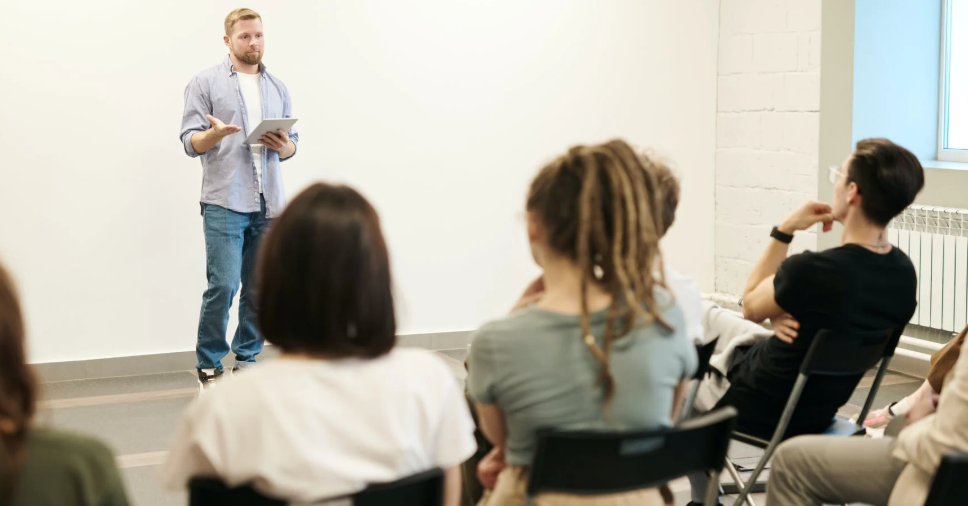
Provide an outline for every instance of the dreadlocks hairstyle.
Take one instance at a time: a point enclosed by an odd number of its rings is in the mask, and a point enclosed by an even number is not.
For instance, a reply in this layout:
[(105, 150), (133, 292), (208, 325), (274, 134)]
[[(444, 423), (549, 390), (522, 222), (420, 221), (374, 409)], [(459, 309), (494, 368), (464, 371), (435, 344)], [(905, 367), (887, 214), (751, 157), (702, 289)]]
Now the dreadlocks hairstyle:
[[(659, 163), (648, 157), (639, 155), (624, 141), (614, 140), (600, 145), (574, 147), (542, 169), (532, 182), (527, 201), (527, 210), (535, 215), (547, 231), (549, 246), (555, 251), (576, 261), (582, 268), (580, 325), (584, 342), (601, 367), (599, 381), (605, 391), (605, 410), (609, 408), (615, 388), (609, 365), (609, 358), (613, 342), (628, 334), (637, 325), (658, 324), (671, 331), (671, 326), (662, 318), (654, 296), (655, 286), (665, 287), (658, 241), (664, 231), (662, 193), (654, 168)], [(596, 283), (612, 295), (613, 301), (608, 310), (603, 344), (600, 348), (592, 334), (587, 301), (588, 285)], [(652, 277), (656, 265), (659, 278)]]

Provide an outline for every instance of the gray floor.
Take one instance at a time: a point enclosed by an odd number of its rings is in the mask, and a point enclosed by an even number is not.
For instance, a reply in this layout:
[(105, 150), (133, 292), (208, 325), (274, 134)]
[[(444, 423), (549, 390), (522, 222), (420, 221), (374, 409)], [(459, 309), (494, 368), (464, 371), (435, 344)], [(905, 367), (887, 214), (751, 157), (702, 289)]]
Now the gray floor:
[[(43, 384), (43, 397), (38, 422), (95, 435), (106, 441), (115, 452), (134, 506), (186, 505), (186, 493), (165, 491), (159, 484), (157, 475), (181, 413), (195, 395), (195, 379), (192, 371), (165, 374), (50, 383)], [(913, 392), (920, 385), (920, 380), (895, 374), (887, 375), (874, 404), (879, 407)], [(463, 381), (465, 372), (462, 361), (466, 354), (464, 348), (438, 352), (451, 367), (458, 378)], [(729, 451), (737, 464), (754, 466), (759, 453), (756, 449), (737, 444)], [(858, 414), (869, 389), (869, 380), (865, 380), (841, 414), (851, 416)], [(679, 505), (689, 501), (688, 483), (684, 480), (678, 480), (671, 485)], [(723, 505), (732, 504), (732, 497), (723, 497)], [(757, 494), (758, 504), (764, 504), (763, 494)]]

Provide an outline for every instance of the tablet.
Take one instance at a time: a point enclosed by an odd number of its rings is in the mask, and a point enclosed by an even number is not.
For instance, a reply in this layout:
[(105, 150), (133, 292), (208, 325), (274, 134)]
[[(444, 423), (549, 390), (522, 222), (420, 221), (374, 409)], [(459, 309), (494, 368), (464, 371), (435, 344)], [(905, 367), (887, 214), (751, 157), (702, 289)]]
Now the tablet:
[(283, 130), (288, 132), (291, 127), (297, 122), (297, 118), (279, 118), (277, 119), (264, 119), (254, 128), (244, 141), (244, 144), (251, 145), (255, 145), (259, 144), (259, 139), (268, 132), (275, 132), (278, 130)]

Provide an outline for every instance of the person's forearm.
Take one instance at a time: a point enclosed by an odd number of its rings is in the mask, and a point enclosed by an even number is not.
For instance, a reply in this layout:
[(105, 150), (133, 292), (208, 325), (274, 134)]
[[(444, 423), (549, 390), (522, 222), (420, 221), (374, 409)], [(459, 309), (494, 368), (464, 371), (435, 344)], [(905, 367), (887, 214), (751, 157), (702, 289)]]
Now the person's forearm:
[(504, 447), (506, 433), (504, 416), (500, 409), (494, 404), (476, 404), (479, 424), (481, 431), (492, 444), (500, 447)]
[(771, 238), (762, 256), (752, 270), (748, 278), (744, 291), (744, 297), (747, 297), (762, 281), (770, 276), (775, 275), (783, 261), (788, 257), (789, 245)]
[(190, 141), (195, 152), (199, 154), (203, 154), (216, 145), (221, 139), (221, 138), (212, 127), (207, 130), (192, 134)]
[(462, 478), (460, 466), (456, 466), (449, 469), (445, 470), (444, 483), (444, 506), (460, 506), (461, 502)]
[[(753, 269), (747, 281), (744, 291), (744, 298), (753, 290), (765, 279), (770, 276), (775, 275), (783, 261), (787, 258), (789, 250), (789, 245), (774, 239), (771, 237), (764, 253)], [(779, 231), (791, 235), (795, 234), (796, 228), (788, 223), (783, 223), (778, 227)]]

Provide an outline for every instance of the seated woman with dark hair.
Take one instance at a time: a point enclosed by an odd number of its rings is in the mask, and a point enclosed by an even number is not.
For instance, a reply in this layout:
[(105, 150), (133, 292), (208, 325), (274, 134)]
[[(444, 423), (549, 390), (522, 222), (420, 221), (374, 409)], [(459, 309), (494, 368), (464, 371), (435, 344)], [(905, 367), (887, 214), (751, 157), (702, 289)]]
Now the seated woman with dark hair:
[(396, 330), (388, 254), (376, 212), (360, 194), (347, 187), (316, 184), (295, 198), (274, 225), (262, 249), (258, 268), (260, 329), (267, 340), (283, 351), (281, 357), (221, 382), (190, 406), (175, 439), (164, 473), (168, 486), (183, 488), (195, 476), (218, 477), (229, 486), (248, 484), (267, 495), (298, 502), (311, 502), (352, 494), (372, 483), (389, 482), (433, 468), (446, 469), (445, 504), (458, 505), (460, 492), (459, 464), (474, 452), (473, 424), (454, 374), (441, 359), (424, 350), (394, 348)]
[(128, 501), (112, 452), (100, 442), (88, 437), (37, 427), (31, 422), (36, 406), (36, 384), (32, 370), (25, 360), (25, 338), (24, 323), (17, 295), (12, 282), (4, 268), (0, 265), (0, 506), (126, 506)]

